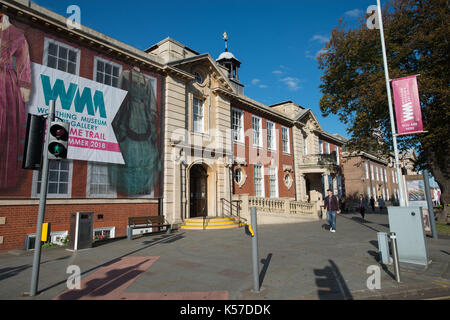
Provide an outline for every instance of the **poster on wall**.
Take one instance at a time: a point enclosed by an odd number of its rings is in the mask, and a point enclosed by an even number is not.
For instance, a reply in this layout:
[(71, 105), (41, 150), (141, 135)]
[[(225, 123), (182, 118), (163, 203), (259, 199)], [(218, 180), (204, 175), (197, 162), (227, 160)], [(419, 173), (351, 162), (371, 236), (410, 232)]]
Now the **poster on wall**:
[[(0, 22), (0, 39), (2, 43), (0, 62), (0, 142), (0, 189), (13, 192), (25, 182), (25, 172), (22, 168), (27, 113), (38, 115), (47, 115), (51, 99), (55, 101), (55, 115), (58, 120), (68, 122), (70, 127), (67, 159), (92, 162), (101, 167), (101, 173), (95, 179), (102, 179), (101, 183), (110, 185), (115, 190), (124, 194), (141, 196), (158, 195), (162, 168), (161, 145), (161, 106), (157, 92), (157, 78), (146, 74), (136, 67), (128, 66), (129, 70), (123, 70), (121, 65), (113, 71), (117, 82), (106, 84), (85, 78), (74, 74), (78, 52), (70, 51), (75, 57), (66, 72), (56, 69), (60, 62), (64, 63), (72, 58), (63, 55), (61, 49), (67, 56), (67, 50), (52, 43), (50, 51), (49, 39), (44, 37), (27, 42), (26, 33), (10, 22), (8, 16), (4, 15)], [(30, 48), (33, 44), (37, 46), (39, 54), (44, 56), (43, 65), (30, 60)], [(51, 51), (53, 60), (49, 61)], [(94, 64), (100, 63), (94, 59)]]
[(422, 207), (422, 210), (424, 222), (424, 229), (427, 234), (432, 232), (431, 228), (431, 224), (429, 216), (428, 207), (425, 190), (424, 182), (421, 178), (420, 180), (406, 180), (408, 195), (408, 201), (410, 206)]
[(31, 70), (33, 87), (27, 107), (28, 113), (39, 115), (47, 115), (51, 99), (55, 101), (55, 115), (57, 119), (70, 123), (68, 159), (124, 164), (124, 160), (112, 126), (112, 122), (128, 91), (126, 91), (52, 68), (35, 63), (31, 63)]

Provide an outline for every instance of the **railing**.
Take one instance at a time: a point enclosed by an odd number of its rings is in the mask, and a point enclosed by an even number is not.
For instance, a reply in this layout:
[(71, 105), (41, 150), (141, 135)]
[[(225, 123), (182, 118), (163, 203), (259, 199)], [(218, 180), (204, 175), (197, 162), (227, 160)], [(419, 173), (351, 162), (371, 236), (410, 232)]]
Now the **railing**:
[(271, 213), (277, 213), (281, 214), (290, 215), (313, 214), (314, 210), (315, 204), (306, 202), (296, 201), (288, 199), (278, 199), (264, 198), (254, 197), (248, 196), (248, 207), (256, 207), (258, 211), (266, 212)]
[[(247, 219), (241, 217), (241, 200), (232, 200), (231, 202), (225, 198), (221, 198), (222, 212), (222, 216), (226, 216), (232, 218), (237, 218), (247, 223)], [(240, 223), (242, 221), (239, 221), (239, 225)]]

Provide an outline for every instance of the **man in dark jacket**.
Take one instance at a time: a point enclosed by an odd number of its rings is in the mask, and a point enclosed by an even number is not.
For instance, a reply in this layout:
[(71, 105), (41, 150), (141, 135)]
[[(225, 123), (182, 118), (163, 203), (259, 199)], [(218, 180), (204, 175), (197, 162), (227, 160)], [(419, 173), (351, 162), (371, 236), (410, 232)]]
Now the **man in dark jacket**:
[(339, 203), (337, 197), (333, 194), (332, 190), (328, 189), (327, 192), (328, 192), (328, 196), (324, 199), (324, 207), (327, 213), (327, 221), (330, 225), (330, 231), (335, 233), (336, 229), (336, 214), (340, 214)]

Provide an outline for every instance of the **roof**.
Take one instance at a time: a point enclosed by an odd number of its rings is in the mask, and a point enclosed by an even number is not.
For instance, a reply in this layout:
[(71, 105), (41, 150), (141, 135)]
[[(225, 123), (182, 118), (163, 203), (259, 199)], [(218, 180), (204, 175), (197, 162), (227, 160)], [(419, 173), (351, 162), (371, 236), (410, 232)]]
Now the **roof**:
[(219, 62), (221, 60), (225, 60), (223, 59), (230, 60), (236, 60), (240, 65), (241, 63), (231, 52), (227, 51), (224, 51), (226, 52), (222, 52), (219, 56), (217, 60), (216, 58), (216, 62)]
[(170, 41), (187, 50), (197, 55), (200, 55), (200, 53), (173, 39), (169, 37), (166, 37), (166, 38), (146, 49), (144, 51), (148, 53), (148, 52), (152, 51), (160, 46), (166, 42)]

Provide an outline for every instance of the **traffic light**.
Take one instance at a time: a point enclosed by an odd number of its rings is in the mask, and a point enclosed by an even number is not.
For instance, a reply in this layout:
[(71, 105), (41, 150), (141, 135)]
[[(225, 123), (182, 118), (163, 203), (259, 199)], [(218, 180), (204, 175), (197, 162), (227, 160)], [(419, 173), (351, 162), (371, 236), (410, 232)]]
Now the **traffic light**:
[(24, 152), (23, 156), (22, 167), (24, 169), (39, 170), (41, 167), (41, 163), (43, 147), (44, 144), (45, 126), (46, 119), (42, 116), (28, 114), (27, 120), (27, 124), (25, 140)]
[(68, 145), (69, 129), (69, 123), (65, 122), (59, 122), (53, 121), (55, 122), (51, 122), (50, 129), (50, 136), (48, 144), (48, 159), (54, 159), (58, 160), (67, 158)]

